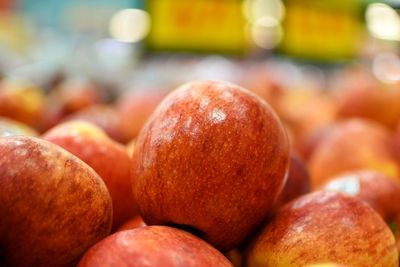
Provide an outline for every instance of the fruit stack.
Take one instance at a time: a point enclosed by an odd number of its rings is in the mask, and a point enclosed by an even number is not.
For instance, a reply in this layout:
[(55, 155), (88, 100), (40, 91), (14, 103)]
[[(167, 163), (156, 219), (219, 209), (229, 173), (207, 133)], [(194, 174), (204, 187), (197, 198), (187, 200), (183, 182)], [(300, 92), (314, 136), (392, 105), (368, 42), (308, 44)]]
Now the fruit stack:
[[(46, 96), (36, 86), (12, 82), (0, 83), (0, 172), (0, 266), (70, 266), (89, 267), (106, 266), (159, 267), (202, 266), (355, 267), (399, 267), (400, 231), (400, 182), (399, 157), (400, 115), (394, 104), (391, 115), (377, 114), (376, 104), (365, 104), (363, 100), (373, 102), (377, 97), (363, 97), (374, 90), (349, 89), (338, 94), (311, 90), (285, 90), (281, 85), (267, 81), (267, 86), (252, 87), (248, 90), (230, 83), (218, 81), (198, 81), (185, 84), (167, 94), (154, 90), (138, 95), (123, 96), (112, 104), (105, 104), (92, 85), (80, 85), (72, 94), (64, 93), (65, 84)], [(390, 97), (378, 100), (385, 103), (397, 97), (395, 91), (386, 90)]]

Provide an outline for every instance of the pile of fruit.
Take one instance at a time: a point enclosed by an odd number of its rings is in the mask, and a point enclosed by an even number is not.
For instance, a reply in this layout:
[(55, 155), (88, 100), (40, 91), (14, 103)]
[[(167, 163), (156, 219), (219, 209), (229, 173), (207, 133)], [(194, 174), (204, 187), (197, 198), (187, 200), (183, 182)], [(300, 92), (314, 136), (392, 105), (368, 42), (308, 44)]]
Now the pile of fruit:
[(400, 229), (400, 90), (397, 85), (381, 85), (362, 70), (351, 70), (340, 75), (342, 90), (326, 90), (287, 88), (270, 78), (267, 73), (248, 75), (241, 86), (219, 81), (201, 81), (186, 83), (168, 94), (164, 91), (150, 90), (122, 96), (107, 103), (95, 84), (64, 82), (47, 94), (31, 84), (4, 80), (0, 85), (0, 218), (0, 266), (76, 266), (83, 267), (106, 266), (175, 266), (192, 267), (196, 266), (363, 267), (399, 267)]

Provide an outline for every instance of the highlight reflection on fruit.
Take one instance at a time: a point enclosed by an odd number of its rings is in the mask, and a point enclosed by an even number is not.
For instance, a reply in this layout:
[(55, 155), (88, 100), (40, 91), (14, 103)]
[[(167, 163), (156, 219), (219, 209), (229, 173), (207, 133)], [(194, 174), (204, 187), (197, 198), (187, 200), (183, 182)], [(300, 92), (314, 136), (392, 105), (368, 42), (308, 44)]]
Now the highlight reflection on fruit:
[(400, 181), (373, 170), (360, 170), (346, 173), (335, 177), (320, 188), (324, 190), (340, 191), (359, 198), (365, 201), (369, 204), (381, 215), (383, 219), (389, 223), (393, 221), (398, 216), (400, 216)]
[(223, 82), (210, 81), (188, 83), (167, 96), (150, 118), (137, 139), (134, 153), (132, 174), (134, 194), (141, 214), (146, 223), (172, 225), (190, 230), (221, 250), (228, 250), (239, 244), (259, 225), (272, 209), (285, 181), (284, 177), (288, 169), (289, 149), (287, 138), (280, 121), (268, 105), (255, 95), (235, 85)]
[(247, 254), (247, 263), (249, 267), (269, 266), (284, 267), (294, 267), (321, 262), (332, 262), (352, 266), (363, 266), (396, 267), (399, 263), (398, 253), (395, 244), (395, 239), (390, 229), (378, 214), (366, 203), (356, 198), (337, 192), (319, 191), (298, 198), (282, 207), (275, 216), (255, 239)]

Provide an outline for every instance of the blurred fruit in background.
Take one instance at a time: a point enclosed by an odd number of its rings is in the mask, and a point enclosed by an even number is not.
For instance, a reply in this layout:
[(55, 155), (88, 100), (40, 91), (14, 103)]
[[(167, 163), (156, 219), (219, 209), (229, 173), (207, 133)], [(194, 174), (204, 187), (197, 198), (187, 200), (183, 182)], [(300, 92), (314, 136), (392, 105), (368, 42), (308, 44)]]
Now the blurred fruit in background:
[(133, 92), (128, 92), (120, 96), (116, 105), (117, 106), (118, 114), (120, 117), (123, 134), (123, 140), (126, 142), (135, 138), (136, 138), (142, 128), (147, 120), (158, 105), (162, 101), (166, 95), (165, 91), (158, 89), (140, 89)]
[(22, 123), (5, 117), (0, 117), (0, 136), (4, 137), (7, 136), (22, 135), (33, 136), (37, 136), (40, 134), (37, 132), (32, 128)]
[(124, 133), (122, 126), (121, 119), (116, 108), (111, 105), (94, 105), (66, 117), (64, 120), (82, 120), (87, 121), (95, 125), (103, 130), (110, 137), (118, 142), (125, 143), (126, 141)]
[(395, 127), (400, 117), (400, 88), (398, 84), (388, 85), (383, 84), (365, 71), (366, 70), (349, 70), (349, 72), (342, 76), (342, 84), (343, 88), (339, 91), (338, 112), (338, 116), (342, 118), (355, 117), (362, 117), (374, 120), (391, 128)]
[(43, 110), (45, 98), (41, 89), (35, 85), (25, 81), (9, 80), (3, 80), (0, 84), (0, 116), (8, 117), (26, 124), (33, 127), (37, 127), (41, 118)]
[(385, 127), (375, 122), (364, 119), (350, 119), (338, 123), (332, 129), (319, 143), (309, 161), (309, 167), (312, 183), (314, 187), (322, 184), (335, 176), (345, 172), (360, 169), (370, 169), (375, 170), (394, 178), (399, 178), (399, 166), (394, 153), (393, 145), (390, 133)]
[(309, 193), (311, 190), (311, 183), (309, 174), (305, 164), (299, 157), (296, 153), (292, 151), (290, 155), (289, 169), (287, 177), (286, 183), (277, 201), (276, 206), (278, 208), (296, 198), (302, 195)]

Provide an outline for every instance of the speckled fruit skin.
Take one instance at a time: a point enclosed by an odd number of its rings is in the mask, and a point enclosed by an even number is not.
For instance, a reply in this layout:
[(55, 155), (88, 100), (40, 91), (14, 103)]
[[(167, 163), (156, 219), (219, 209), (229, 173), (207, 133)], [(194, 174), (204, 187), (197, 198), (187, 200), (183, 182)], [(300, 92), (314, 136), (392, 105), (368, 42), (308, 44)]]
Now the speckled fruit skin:
[(397, 267), (399, 262), (394, 236), (389, 228), (379, 215), (366, 203), (356, 198), (338, 192), (326, 191), (318, 191), (298, 198), (284, 206), (257, 237), (249, 250), (247, 261), (249, 267), (267, 266), (284, 267), (296, 267), (319, 262), (333, 262), (354, 267)]
[(110, 196), (104, 184), (98, 175), (82, 161), (58, 146), (34, 137), (6, 137), (0, 138), (0, 244), (1, 252), (0, 261), (9, 267), (18, 266), (74, 266), (82, 254), (92, 245), (103, 238), (110, 232), (112, 220), (112, 205)]
[(323, 139), (315, 150), (309, 162), (309, 169), (313, 187), (315, 188), (325, 183), (335, 176), (345, 172), (367, 168), (379, 171), (391, 177), (398, 177), (400, 173), (398, 164), (395, 157), (391, 136), (385, 128), (375, 122), (364, 119), (350, 119), (337, 124), (327, 136)]
[(181, 225), (185, 229), (194, 229), (197, 234), (221, 250), (228, 250), (236, 246), (258, 226), (271, 210), (284, 184), (289, 160), (289, 150), (287, 138), (281, 123), (273, 111), (257, 96), (235, 85), (214, 81), (191, 82), (179, 88), (168, 96), (160, 105), (149, 120), (138, 137), (133, 158), (133, 183), (134, 195), (138, 203), (139, 210), (146, 223), (153, 224)]
[(282, 206), (284, 204), (302, 195), (309, 193), (311, 190), (311, 183), (309, 174), (307, 169), (304, 163), (293, 150), (290, 155), (290, 163), (288, 175), (286, 183), (278, 200), (276, 207)]
[(99, 266), (118, 267), (178, 267), (182, 266), (189, 267), (207, 267), (211, 266), (226, 267), (232, 267), (232, 265), (220, 252), (207, 243), (191, 234), (181, 230), (164, 226), (148, 226), (125, 231), (118, 232), (110, 236), (93, 246), (84, 256), (77, 267), (95, 267)]
[(71, 121), (60, 124), (51, 129), (42, 136), (42, 138), (58, 145), (70, 152), (82, 160), (96, 171), (104, 181), (110, 193), (113, 203), (113, 230), (117, 229), (122, 224), (137, 214), (137, 210), (132, 191), (130, 175), (131, 162), (131, 158), (125, 148), (125, 147), (109, 138), (100, 128), (90, 123), (83, 121)]

